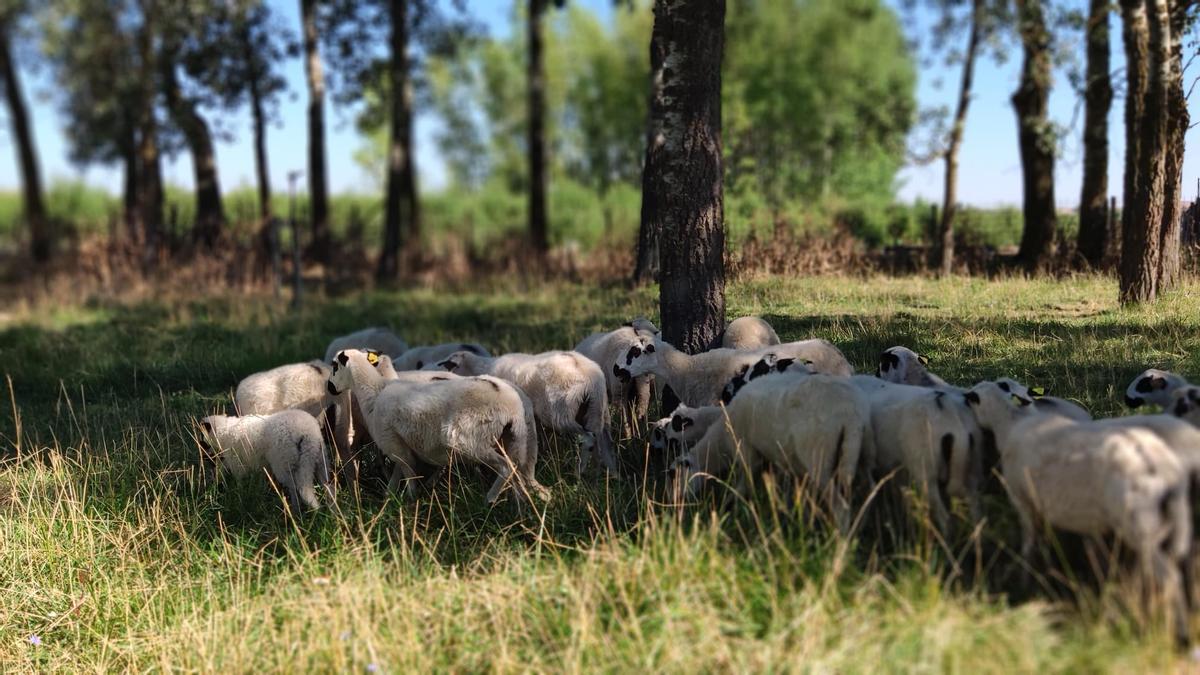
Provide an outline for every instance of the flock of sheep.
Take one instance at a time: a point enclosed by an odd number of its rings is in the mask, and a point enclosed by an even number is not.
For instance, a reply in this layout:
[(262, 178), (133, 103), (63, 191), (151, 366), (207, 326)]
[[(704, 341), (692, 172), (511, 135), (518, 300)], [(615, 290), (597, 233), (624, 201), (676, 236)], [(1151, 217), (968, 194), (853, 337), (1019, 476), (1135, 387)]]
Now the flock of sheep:
[(960, 389), (927, 371), (928, 359), (903, 346), (883, 351), (875, 375), (856, 375), (838, 347), (822, 339), (783, 343), (764, 320), (747, 316), (731, 323), (711, 350), (691, 356), (664, 342), (653, 324), (640, 318), (612, 331), (592, 334), (570, 351), (492, 356), (480, 345), (457, 343), (411, 348), (387, 329), (371, 328), (333, 340), (322, 361), (286, 365), (246, 377), (236, 389), (237, 416), (215, 415), (203, 418), (198, 436), (206, 454), (239, 475), (268, 469), (295, 511), (320, 504), (314, 486), (331, 487), (327, 440), (340, 467), (352, 471), (362, 450), (372, 442), (394, 465), (389, 488), (414, 496), (431, 488), (453, 460), (488, 466), (497, 476), (486, 496), (489, 504), (513, 487), (521, 504), (551, 497), (536, 477), (540, 430), (579, 438), (578, 473), (619, 472), (609, 405), (617, 409), (620, 433), (633, 436), (648, 413), (653, 391), (673, 412), (650, 426), (649, 450), (670, 463), (675, 494), (693, 494), (711, 477), (731, 477), (736, 490), (747, 491), (761, 468), (797, 477), (840, 530), (848, 531), (857, 489), (892, 475), (916, 489), (938, 529), (949, 527), (948, 499), (964, 499), (974, 520), (981, 518), (980, 493), (987, 476), (999, 474), (1021, 527), (1021, 553), (1028, 558), (1048, 527), (1092, 537), (1112, 535), (1137, 555), (1137, 572), (1166, 598), (1177, 639), (1187, 642), (1194, 499), (1200, 498), (1200, 388), (1171, 373), (1148, 369), (1127, 387), (1127, 405), (1161, 405), (1164, 413), (1095, 420), (1085, 408), (1005, 378)]

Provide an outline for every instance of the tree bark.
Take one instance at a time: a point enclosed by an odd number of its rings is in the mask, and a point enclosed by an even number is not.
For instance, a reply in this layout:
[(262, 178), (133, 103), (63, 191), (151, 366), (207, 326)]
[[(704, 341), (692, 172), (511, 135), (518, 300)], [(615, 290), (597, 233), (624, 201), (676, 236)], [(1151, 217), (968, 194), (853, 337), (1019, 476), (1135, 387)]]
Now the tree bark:
[(656, 0), (653, 32), (665, 49), (663, 67), (663, 142), (657, 176), (648, 182), (662, 211), (662, 240), (671, 244), (660, 249), (661, 278), (660, 307), (664, 340), (689, 353), (704, 351), (724, 327), (725, 297), (722, 146), (721, 141), (721, 64), (723, 55), (725, 0)]
[(1169, 37), (1165, 46), (1167, 62), (1165, 88), (1167, 107), (1167, 143), (1166, 148), (1162, 226), (1160, 240), (1161, 257), (1157, 284), (1159, 293), (1167, 292), (1177, 286), (1181, 275), (1181, 265), (1182, 169), (1185, 145), (1185, 137), (1190, 121), (1183, 79), (1183, 34), (1186, 29), (1187, 7), (1190, 3), (1179, 0), (1169, 2), (1168, 30)]
[(408, 51), (408, 0), (391, 0), (390, 7), (392, 25), (391, 42), (392, 57), (389, 71), (391, 88), (390, 142), (388, 164), (384, 238), (377, 276), (381, 280), (396, 278), (400, 270), (399, 260), (402, 241), (410, 250), (419, 244), (420, 231), (413, 151), (413, 132), (412, 89)]
[(325, 86), (322, 63), (318, 49), (318, 32), (316, 14), (317, 0), (301, 0), (301, 9), (305, 70), (309, 92), (308, 115), (308, 177), (310, 196), (311, 234), (310, 257), (321, 262), (329, 262), (331, 242), (328, 219), (328, 198), (324, 120), (324, 108)]
[(1120, 299), (1123, 304), (1154, 301), (1157, 297), (1159, 275), (1161, 266), (1164, 194), (1168, 132), (1166, 82), (1168, 77), (1169, 25), (1165, 0), (1121, 0), (1124, 48), (1126, 55), (1126, 147), (1120, 273)]
[(138, 142), (136, 138), (136, 131), (132, 123), (129, 129), (128, 137), (124, 142), (122, 147), (124, 171), (123, 182), (123, 218), (131, 241), (136, 242), (140, 240), (142, 231), (139, 194), (140, 188), (140, 179), (138, 149)]
[(1017, 117), (1019, 144), (1023, 177), (1023, 209), (1024, 225), (1018, 260), (1029, 274), (1035, 274), (1046, 270), (1053, 257), (1057, 227), (1054, 190), (1055, 137), (1048, 116), (1048, 103), (1051, 84), (1051, 36), (1045, 25), (1044, 8), (1041, 0), (1017, 0), (1018, 23), (1024, 54), (1020, 85), (1011, 100)]
[(531, 245), (540, 256), (549, 249), (547, 214), (547, 152), (545, 138), (545, 77), (543, 19), (547, 7), (546, 0), (529, 0), (527, 23), (528, 55), (527, 67), (529, 184), (529, 223)]
[(944, 157), (945, 165), (943, 205), (939, 230), (939, 261), (940, 273), (944, 276), (952, 273), (954, 254), (954, 220), (956, 215), (957, 195), (958, 158), (972, 95), (974, 69), (981, 39), (982, 25), (986, 9), (985, 0), (973, 0), (968, 44), (964, 56), (962, 74), (956, 111)]
[(271, 199), (272, 195), (266, 146), (267, 124), (261, 82), (262, 73), (255, 55), (248, 29), (243, 28), (241, 39), (244, 59), (250, 70), (247, 80), (250, 107), (251, 109), (260, 219), (263, 227), (267, 227), (272, 215)]
[(37, 154), (25, 99), (18, 72), (13, 61), (9, 37), (11, 27), (9, 17), (4, 17), (0, 22), (0, 76), (4, 79), (5, 95), (14, 138), (17, 146), (17, 159), (21, 175), (24, 215), (30, 230), (32, 259), (37, 263), (43, 263), (51, 257), (51, 240), (48, 220), (42, 195), (41, 179)]
[(1077, 249), (1081, 257), (1093, 270), (1103, 267), (1107, 246), (1108, 160), (1108, 115), (1111, 108), (1113, 93), (1110, 76), (1109, 0), (1091, 0), (1087, 26), (1087, 63), (1086, 68), (1083, 175), (1080, 203)]
[(151, 0), (142, 0), (143, 25), (137, 35), (141, 83), (138, 123), (138, 200), (142, 230), (142, 241), (145, 250), (144, 261), (147, 265), (155, 264), (162, 246), (163, 212), (163, 191), (157, 123), (155, 113), (157, 94), (155, 83), (157, 58), (154, 45), (154, 37), (157, 30), (156, 3)]
[(183, 134), (193, 161), (195, 187), (196, 213), (193, 229), (193, 238), (196, 244), (212, 249), (218, 242), (225, 222), (213, 141), (207, 122), (199, 113), (195, 102), (184, 97), (180, 89), (173, 60), (165, 55), (160, 59), (163, 93), (171, 118)]
[(652, 33), (649, 50), (650, 54), (650, 76), (647, 111), (646, 148), (643, 170), (640, 219), (635, 268), (632, 280), (634, 284), (643, 284), (654, 280), (659, 272), (659, 245), (662, 225), (659, 204), (656, 200), (662, 190), (651, 185), (651, 181), (657, 179), (661, 171), (659, 167), (664, 142), (663, 129), (663, 76), (664, 46), (658, 33)]

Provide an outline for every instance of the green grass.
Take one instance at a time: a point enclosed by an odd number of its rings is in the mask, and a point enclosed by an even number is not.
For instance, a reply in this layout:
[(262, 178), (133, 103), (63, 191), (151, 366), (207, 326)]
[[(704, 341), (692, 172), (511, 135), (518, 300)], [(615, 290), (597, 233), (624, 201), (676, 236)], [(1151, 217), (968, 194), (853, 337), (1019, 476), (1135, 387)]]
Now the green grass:
[[(80, 298), (18, 307), (0, 317), (0, 354), (12, 393), (0, 411), (0, 671), (59, 670), (305, 671), (430, 670), (697, 672), (763, 670), (854, 672), (1146, 672), (1178, 667), (1164, 629), (1138, 626), (1110, 589), (1078, 606), (1041, 593), (1023, 601), (1005, 594), (1012, 520), (1002, 500), (989, 501), (987, 535), (981, 542), (964, 533), (944, 546), (895, 510), (873, 509), (859, 538), (844, 542), (797, 512), (773, 510), (771, 497), (686, 512), (653, 504), (657, 480), (596, 484), (574, 479), (568, 443), (556, 442), (543, 449), (538, 478), (555, 492), (541, 517), (481, 503), (486, 484), (468, 470), (424, 499), (408, 503), (343, 489), (337, 506), (289, 524), (265, 480), (211, 481), (200, 476), (190, 420), (225, 405), (238, 379), (259, 369), (321, 355), (328, 338), (365, 325), (389, 323), (414, 344), (450, 339), (475, 339), (497, 351), (566, 348), (588, 332), (640, 314), (657, 315), (653, 291), (512, 282), (470, 292), (381, 291), (310, 300), (304, 311), (291, 315), (260, 296), (165, 294), (151, 302)], [(1120, 310), (1112, 281), (1086, 277), (1065, 282), (838, 278), (748, 281), (730, 288), (730, 316), (764, 314), (786, 340), (821, 335), (840, 345), (857, 368), (870, 371), (881, 348), (903, 343), (933, 357), (932, 367), (954, 382), (1010, 375), (1080, 400), (1099, 414), (1118, 414), (1123, 385), (1148, 365), (1200, 373), (1200, 314), (1195, 283), (1150, 309)], [(959, 566), (980, 565), (979, 583), (967, 583)]]

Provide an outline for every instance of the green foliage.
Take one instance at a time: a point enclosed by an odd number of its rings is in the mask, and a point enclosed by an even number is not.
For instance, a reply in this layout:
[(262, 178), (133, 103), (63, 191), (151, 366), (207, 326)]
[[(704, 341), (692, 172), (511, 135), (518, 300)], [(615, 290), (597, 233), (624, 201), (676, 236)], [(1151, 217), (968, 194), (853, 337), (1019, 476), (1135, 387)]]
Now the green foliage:
[[(418, 501), (387, 500), (368, 490), (340, 489), (337, 505), (288, 523), (264, 476), (216, 481), (201, 474), (192, 430), (195, 417), (227, 406), (235, 382), (254, 371), (319, 355), (331, 337), (365, 325), (392, 324), (413, 344), (469, 339), (498, 351), (557, 349), (639, 314), (655, 316), (656, 292), (551, 283), (528, 290), (511, 281), (462, 293), (428, 290), (356, 293), (338, 300), (310, 294), (302, 311), (288, 312), (269, 296), (198, 292), (137, 302), (68, 296), (14, 309), (0, 327), (0, 348), (13, 393), (0, 422), (0, 669), (6, 672), (145, 671), (293, 672), (466, 672), (974, 672), (1186, 672), (1190, 654), (1176, 652), (1166, 631), (1128, 618), (1139, 597), (1113, 582), (1075, 602), (1038, 593), (1030, 602), (1008, 598), (1003, 577), (1020, 569), (1010, 508), (1002, 498), (986, 501), (982, 541), (966, 526), (945, 544), (880, 501), (865, 513), (858, 536), (841, 541), (797, 506), (759, 498), (680, 511), (648, 502), (661, 496), (657, 474), (640, 480), (582, 481), (573, 475), (573, 445), (555, 438), (541, 444), (537, 476), (555, 492), (543, 517), (519, 514), (510, 502), (490, 509), (482, 502), (487, 483), (474, 471), (457, 471)], [(1200, 373), (1200, 320), (1193, 282), (1150, 309), (1121, 310), (1113, 281), (1084, 277), (1058, 281), (774, 279), (729, 286), (730, 316), (764, 315), (786, 340), (822, 335), (840, 346), (857, 369), (870, 371), (880, 350), (901, 342), (931, 356), (938, 372), (957, 384), (1007, 375), (1079, 400), (1099, 415), (1118, 414), (1124, 384), (1147, 365)], [(644, 445), (624, 440), (623, 450), (640, 459)]]
[(771, 207), (779, 209), (792, 199), (813, 202), (833, 199), (850, 203), (865, 214), (871, 239), (881, 234), (882, 212), (894, 195), (894, 176), (904, 160), (904, 142), (915, 112), (915, 68), (896, 14), (877, 0), (735, 0), (729, 4), (723, 77), (723, 132), (731, 187), (735, 192), (752, 183)]

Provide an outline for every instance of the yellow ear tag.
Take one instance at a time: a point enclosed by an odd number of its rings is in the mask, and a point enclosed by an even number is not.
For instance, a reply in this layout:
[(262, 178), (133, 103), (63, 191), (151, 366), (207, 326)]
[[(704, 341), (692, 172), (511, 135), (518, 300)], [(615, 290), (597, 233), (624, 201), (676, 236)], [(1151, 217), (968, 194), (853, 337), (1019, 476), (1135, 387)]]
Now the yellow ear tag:
[(1040, 387), (1034, 387), (1029, 389), (1030, 393), (1037, 397), (1041, 397), (1045, 395), (1045, 388), (1038, 386)]
[(1011, 398), (1012, 403), (1018, 406), (1023, 406), (1027, 405), (1027, 402), (1017, 395), (1012, 393)]
[(379, 356), (374, 352), (367, 352), (366, 354), (368, 362), (372, 365), (377, 365), (379, 361)]
[(925, 356), (921, 355), (918, 355), (918, 360), (921, 365), (926, 366), (929, 364), (929, 358)]

